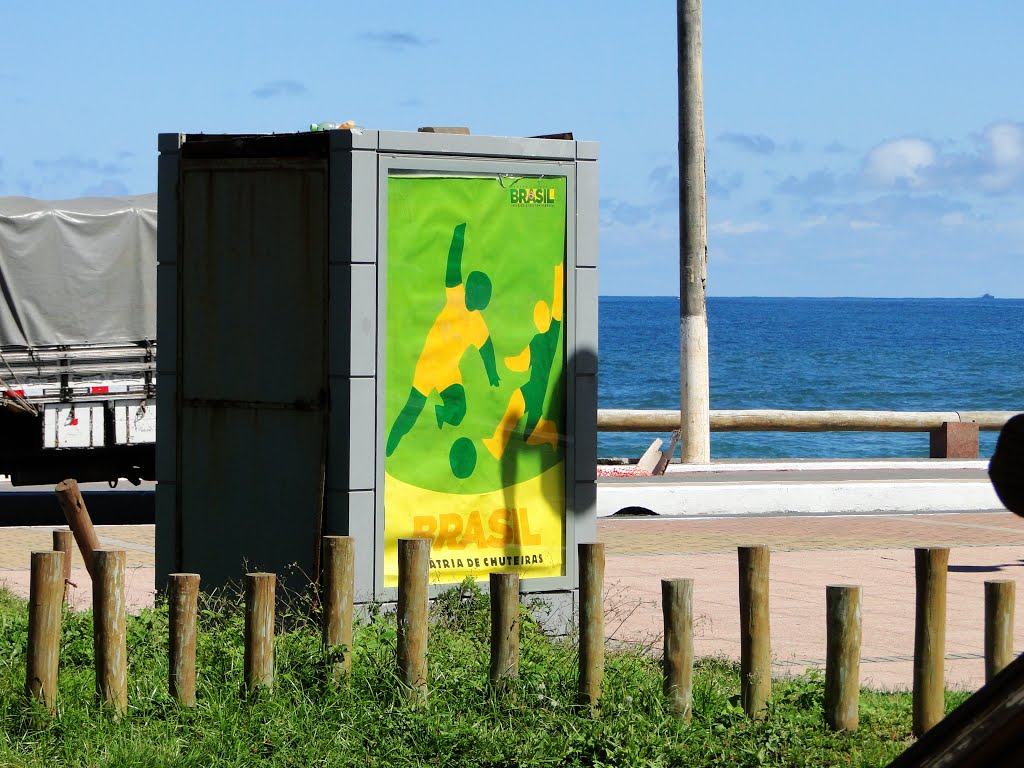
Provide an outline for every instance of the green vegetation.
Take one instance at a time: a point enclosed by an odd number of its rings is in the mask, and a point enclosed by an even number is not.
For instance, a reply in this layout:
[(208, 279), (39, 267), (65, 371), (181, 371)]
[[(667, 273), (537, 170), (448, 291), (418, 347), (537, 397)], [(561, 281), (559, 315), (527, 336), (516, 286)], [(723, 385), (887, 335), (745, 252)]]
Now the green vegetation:
[[(356, 630), (353, 675), (346, 686), (323, 683), (330, 661), (320, 647), (316, 619), (307, 613), (279, 615), (274, 690), (246, 700), (241, 696), (243, 668), (243, 614), (238, 599), (206, 598), (200, 616), (198, 707), (184, 710), (167, 696), (167, 612), (159, 607), (128, 619), (129, 711), (119, 722), (99, 711), (94, 696), (91, 613), (64, 615), (58, 716), (54, 717), (27, 703), (23, 692), (28, 611), (24, 602), (0, 591), (0, 765), (29, 766), (450, 766), (814, 766), (885, 765), (908, 744), (911, 722), (911, 695), (862, 692), (860, 732), (834, 735), (822, 723), (823, 681), (819, 675), (776, 681), (769, 717), (759, 724), (747, 721), (738, 705), (738, 666), (715, 660), (700, 661), (695, 676), (693, 723), (679, 726), (663, 704), (659, 663), (640, 649), (609, 654), (601, 716), (592, 720), (574, 711), (576, 668), (573, 643), (545, 638), (536, 623), (523, 616), (520, 685), (497, 699), (488, 692), (489, 618), (487, 599), (470, 583), (446, 593), (432, 607), (429, 707), (420, 710), (404, 702), (394, 671), (396, 634), (393, 617), (378, 612)], [(964, 699), (965, 693), (947, 696), (950, 708)]]

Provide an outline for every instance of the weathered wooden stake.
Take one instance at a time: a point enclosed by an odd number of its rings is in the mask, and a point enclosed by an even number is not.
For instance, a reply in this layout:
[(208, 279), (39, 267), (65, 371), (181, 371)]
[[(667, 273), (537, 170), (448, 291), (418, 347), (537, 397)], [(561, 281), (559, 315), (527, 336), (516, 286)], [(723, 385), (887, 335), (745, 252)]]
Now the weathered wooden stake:
[(826, 618), (827, 642), (824, 707), (826, 723), (834, 730), (857, 730), (859, 723), (859, 674), (862, 619), (861, 614), (862, 591), (860, 586), (846, 585), (831, 585), (826, 587)]
[(741, 657), (741, 700), (744, 711), (749, 717), (758, 719), (764, 716), (768, 699), (771, 693), (769, 583), (770, 549), (764, 546), (738, 547)]
[(28, 635), (27, 640), (26, 692), (29, 696), (39, 700), (53, 713), (56, 707), (59, 651), (63, 593), (64, 553), (59, 551), (37, 551), (31, 553), (31, 562)]
[(693, 634), (693, 579), (665, 579), (661, 581), (664, 630), (664, 692), (674, 713), (685, 722), (690, 722), (692, 711), (692, 688), (694, 653)]
[(66, 602), (70, 583), (71, 570), (73, 553), (73, 533), (69, 530), (57, 529), (52, 532), (53, 540), (53, 550), (62, 552), (64, 554), (63, 565), (63, 598)]
[(491, 647), (489, 679), (493, 689), (499, 692), (506, 688), (509, 681), (517, 679), (519, 672), (519, 638), (520, 632), (519, 609), (519, 576), (515, 573), (491, 573), (489, 579), (491, 614)]
[(127, 709), (127, 663), (125, 609), (125, 572), (126, 554), (124, 550), (106, 549), (96, 549), (91, 553), (94, 567), (93, 584), (94, 637), (97, 694), (102, 705), (109, 707), (115, 715), (122, 715)]
[(427, 698), (427, 674), (428, 606), (429, 566), (431, 542), (429, 538), (399, 539), (398, 558), (399, 573), (397, 618), (398, 622), (397, 655), (399, 678), (404, 686), (407, 698), (415, 703), (424, 704)]
[(256, 693), (259, 688), (272, 688), (274, 680), (274, 661), (273, 642), (275, 622), (275, 602), (276, 574), (257, 572), (245, 574), (245, 638), (244, 679), (246, 688), (249, 693)]
[(331, 671), (332, 679), (339, 680), (342, 676), (351, 672), (353, 632), (354, 572), (355, 551), (353, 538), (345, 536), (325, 536), (322, 541), (323, 641), (325, 650), (333, 661)]
[(680, 262), (681, 423), (682, 459), (684, 463), (710, 463), (710, 418), (708, 336), (706, 305), (707, 245), (705, 145), (702, 73), (702, 17), (701, 0), (677, 0), (677, 32), (678, 102)]
[(96, 579), (93, 561), (93, 552), (102, 547), (95, 533), (92, 522), (77, 483), (74, 479), (66, 479), (55, 487), (56, 496), (81, 552), (87, 570), (91, 578)]
[(591, 715), (596, 715), (601, 700), (605, 661), (604, 613), (603, 604), (603, 585), (605, 565), (605, 551), (603, 543), (580, 543), (578, 547), (580, 624), (579, 629), (579, 663), (578, 704), (589, 709)]
[(915, 646), (914, 652), (912, 732), (915, 736), (920, 737), (944, 717), (944, 664), (947, 575), (949, 548), (915, 548), (916, 599)]
[(1015, 598), (1015, 582), (1011, 580), (996, 580), (984, 582), (985, 608), (984, 643), (985, 657), (985, 678), (987, 683), (1014, 659), (1013, 642)]
[(168, 575), (169, 641), (169, 694), (185, 707), (193, 707), (196, 702), (196, 638), (197, 606), (200, 575), (192, 573), (177, 573)]

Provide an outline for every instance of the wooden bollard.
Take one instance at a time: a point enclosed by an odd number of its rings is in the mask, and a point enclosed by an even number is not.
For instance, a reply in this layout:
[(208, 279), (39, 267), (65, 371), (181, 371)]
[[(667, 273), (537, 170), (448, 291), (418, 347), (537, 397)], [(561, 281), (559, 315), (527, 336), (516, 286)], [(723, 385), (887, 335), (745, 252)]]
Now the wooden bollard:
[(59, 551), (37, 551), (31, 553), (31, 561), (28, 632), (27, 639), (26, 694), (42, 702), (51, 713), (56, 707), (59, 652), (64, 580), (63, 575), (65, 554)]
[(67, 521), (81, 552), (87, 570), (91, 578), (95, 580), (96, 576), (93, 563), (93, 553), (102, 546), (95, 533), (92, 522), (77, 483), (74, 479), (66, 479), (55, 486), (55, 493)]
[(693, 579), (666, 579), (661, 581), (664, 630), (663, 666), (664, 670), (664, 694), (668, 698), (671, 709), (684, 722), (690, 722), (692, 711), (692, 688), (694, 653), (693, 634)]
[(592, 715), (596, 714), (602, 694), (605, 660), (603, 589), (605, 562), (604, 543), (584, 543), (578, 545), (580, 622), (579, 629), (579, 674), (577, 704), (588, 709)]
[(322, 627), (324, 649), (332, 660), (331, 677), (336, 680), (351, 671), (353, 634), (354, 571), (355, 550), (353, 538), (345, 536), (324, 536), (322, 542), (323, 629)]
[(738, 547), (741, 660), (741, 700), (744, 711), (750, 718), (762, 718), (766, 712), (767, 701), (771, 693), (771, 670), (769, 590), (770, 549), (764, 546)]
[(947, 573), (949, 548), (916, 548), (915, 552), (916, 598), (915, 643), (913, 673), (913, 699), (912, 732), (917, 737), (921, 737), (944, 717), (944, 665)]
[(275, 621), (275, 602), (276, 574), (259, 572), (245, 574), (244, 684), (248, 693), (256, 693), (259, 688), (272, 688), (274, 679), (274, 659), (273, 644)]
[(73, 552), (73, 534), (71, 530), (56, 529), (52, 532), (53, 540), (53, 550), (62, 552), (64, 554), (63, 563), (63, 599), (66, 601), (70, 584), (71, 571)]
[(192, 573), (168, 574), (169, 648), (169, 694), (185, 707), (193, 707), (196, 702), (196, 637), (197, 607), (200, 575)]
[(1015, 582), (1011, 580), (997, 580), (984, 582), (985, 608), (984, 643), (985, 663), (985, 678), (987, 683), (1014, 659), (1013, 644), (1015, 593)]
[(515, 573), (491, 573), (489, 579), (491, 616), (491, 634), (489, 679), (493, 689), (500, 692), (507, 686), (509, 681), (518, 679), (519, 669), (519, 637), (520, 631), (519, 608), (519, 576)]
[(861, 587), (849, 585), (831, 585), (826, 587), (826, 620), (827, 640), (824, 708), (826, 722), (831, 729), (853, 731), (859, 727), (859, 678), (862, 617), (861, 612)]
[(428, 631), (429, 569), (431, 542), (429, 538), (398, 539), (398, 563), (399, 573), (397, 615), (397, 660), (399, 677), (408, 700), (420, 704), (425, 703), (427, 696), (427, 653)]
[(97, 694), (102, 705), (111, 708), (116, 715), (122, 715), (127, 709), (127, 663), (125, 609), (125, 572), (126, 554), (124, 550), (106, 549), (95, 549), (92, 554), (94, 569), (93, 584), (94, 637)]

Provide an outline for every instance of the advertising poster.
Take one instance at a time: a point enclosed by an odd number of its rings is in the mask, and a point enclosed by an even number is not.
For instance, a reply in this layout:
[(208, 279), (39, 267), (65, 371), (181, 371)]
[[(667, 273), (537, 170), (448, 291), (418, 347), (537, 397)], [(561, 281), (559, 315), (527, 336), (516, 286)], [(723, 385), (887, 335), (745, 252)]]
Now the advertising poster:
[(564, 177), (394, 175), (388, 176), (385, 372), (384, 583), (397, 585), (397, 540), (424, 535), (432, 538), (431, 582), (443, 584), (497, 572), (518, 572), (523, 578), (564, 576), (565, 504), (565, 316), (566, 182)]

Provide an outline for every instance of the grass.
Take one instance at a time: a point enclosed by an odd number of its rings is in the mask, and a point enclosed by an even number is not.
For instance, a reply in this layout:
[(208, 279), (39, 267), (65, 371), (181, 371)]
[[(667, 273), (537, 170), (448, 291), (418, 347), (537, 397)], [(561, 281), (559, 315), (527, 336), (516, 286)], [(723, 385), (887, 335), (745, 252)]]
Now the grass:
[[(576, 662), (572, 640), (550, 640), (524, 612), (519, 683), (499, 698), (488, 691), (489, 617), (487, 598), (469, 583), (446, 593), (431, 608), (429, 706), (422, 710), (406, 703), (395, 675), (396, 633), (393, 616), (375, 613), (358, 626), (354, 643), (354, 668), (347, 685), (324, 683), (330, 661), (321, 648), (315, 617), (303, 612), (279, 615), (273, 692), (242, 698), (244, 617), (237, 597), (205, 598), (199, 616), (197, 707), (183, 710), (167, 694), (167, 612), (162, 606), (128, 618), (129, 710), (119, 721), (98, 710), (94, 690), (91, 612), (64, 614), (58, 708), (55, 718), (26, 701), (24, 688), (27, 611), (25, 602), (0, 591), (0, 766), (471, 766), (478, 768), (541, 766), (884, 766), (910, 743), (911, 694), (862, 691), (860, 730), (852, 734), (832, 734), (823, 724), (824, 683), (819, 674), (775, 681), (768, 717), (760, 723), (747, 720), (738, 705), (738, 665), (718, 660), (700, 660), (695, 669), (693, 722), (687, 727), (675, 722), (662, 697), (660, 664), (642, 649), (608, 654), (601, 711), (593, 720), (575, 710)], [(947, 707), (958, 705), (967, 694), (949, 693)]]

